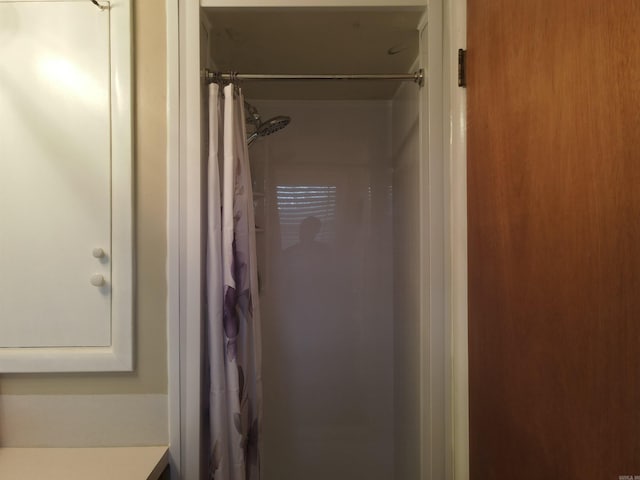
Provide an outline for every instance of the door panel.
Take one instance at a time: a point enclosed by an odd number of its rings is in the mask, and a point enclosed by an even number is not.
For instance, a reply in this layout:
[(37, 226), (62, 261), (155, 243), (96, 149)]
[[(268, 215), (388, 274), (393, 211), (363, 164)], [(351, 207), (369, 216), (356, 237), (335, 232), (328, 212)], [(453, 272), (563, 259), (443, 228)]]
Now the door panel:
[[(111, 175), (111, 141), (109, 16), (87, 2), (14, 2), (0, 1), (0, 348), (111, 346)], [(101, 248), (105, 253), (100, 259), (93, 256), (93, 248)], [(94, 275), (96, 283), (103, 277), (104, 285), (92, 285)]]
[(470, 458), (471, 479), (617, 479), (621, 475), (640, 475), (640, 26), (640, 1), (468, 0), (468, 187)]

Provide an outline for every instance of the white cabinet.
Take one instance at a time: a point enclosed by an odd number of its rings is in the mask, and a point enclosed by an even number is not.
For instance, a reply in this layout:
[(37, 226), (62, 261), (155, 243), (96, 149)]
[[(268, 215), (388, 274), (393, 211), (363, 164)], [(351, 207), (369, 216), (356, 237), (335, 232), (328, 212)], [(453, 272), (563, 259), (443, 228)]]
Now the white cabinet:
[(114, 1), (102, 10), (88, 1), (0, 1), (0, 371), (60, 371), (127, 370), (131, 368), (132, 249), (130, 15), (129, 0)]

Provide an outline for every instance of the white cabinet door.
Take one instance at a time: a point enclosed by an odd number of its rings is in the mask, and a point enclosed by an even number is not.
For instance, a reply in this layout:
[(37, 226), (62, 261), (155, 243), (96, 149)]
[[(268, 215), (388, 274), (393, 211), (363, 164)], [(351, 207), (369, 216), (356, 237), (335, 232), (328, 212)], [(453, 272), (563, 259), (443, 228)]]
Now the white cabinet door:
[[(113, 196), (130, 189), (130, 170), (131, 158), (119, 159), (121, 146), (113, 143), (124, 127), (113, 123), (130, 104), (122, 105), (123, 96), (117, 90), (118, 73), (129, 73), (129, 65), (114, 65), (113, 20), (114, 8), (101, 10), (88, 1), (0, 1), (0, 349), (28, 349), (35, 353), (42, 348), (49, 357), (55, 349), (113, 347), (113, 311), (126, 311), (121, 302), (131, 305), (130, 271), (121, 295), (114, 273), (116, 262), (131, 259), (130, 225), (120, 225), (131, 218), (131, 213), (114, 215), (115, 207), (131, 203)], [(111, 245), (115, 235), (130, 245)], [(121, 273), (131, 269), (128, 265), (117, 267)], [(114, 308), (112, 298), (118, 298), (121, 305)], [(79, 365), (79, 370), (95, 368)], [(66, 365), (59, 370), (74, 370)]]
[[(109, 16), (88, 2), (44, 3), (0, 3), (3, 39), (0, 49), (0, 256), (0, 347), (66, 346), (105, 346), (110, 344), (110, 270), (109, 266), (110, 232)], [(105, 284), (97, 287), (89, 282), (93, 275), (103, 275)], [(102, 258), (92, 257), (93, 247), (106, 251)]]

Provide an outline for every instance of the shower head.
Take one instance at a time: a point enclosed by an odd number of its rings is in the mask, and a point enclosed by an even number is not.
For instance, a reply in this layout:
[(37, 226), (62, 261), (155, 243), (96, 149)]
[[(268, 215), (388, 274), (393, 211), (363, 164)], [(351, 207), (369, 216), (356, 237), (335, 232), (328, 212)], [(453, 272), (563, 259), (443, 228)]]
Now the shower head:
[(264, 122), (258, 127), (257, 132), (259, 136), (267, 136), (272, 134), (279, 130), (280, 130), (287, 126), (290, 122), (290, 117), (286, 116), (276, 116)]
[(257, 137), (261, 137), (270, 135), (282, 129), (288, 125), (291, 120), (289, 116), (276, 116), (266, 121), (261, 123), (256, 129), (247, 139), (247, 144), (250, 145)]

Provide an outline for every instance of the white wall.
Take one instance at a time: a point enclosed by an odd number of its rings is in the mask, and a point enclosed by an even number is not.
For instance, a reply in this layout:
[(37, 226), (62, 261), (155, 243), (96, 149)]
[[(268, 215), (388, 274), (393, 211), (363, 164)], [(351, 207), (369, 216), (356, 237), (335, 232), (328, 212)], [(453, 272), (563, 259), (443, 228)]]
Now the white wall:
[[(261, 225), (259, 210), (257, 224), (266, 230), (258, 235), (262, 285), (264, 377), (264, 471), (266, 480), (364, 479), (385, 480), (393, 479), (393, 399), (394, 385), (393, 358), (392, 206), (391, 183), (390, 102), (289, 101), (285, 102), (254, 102), (264, 119), (277, 115), (291, 115), (292, 123), (283, 131), (255, 143), (250, 150), (258, 190), (264, 187), (266, 197), (256, 205), (267, 214)], [(323, 223), (317, 236), (306, 242), (300, 228), (301, 221), (313, 215)]]

